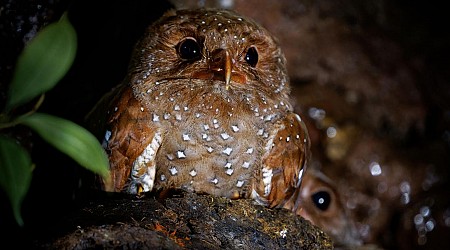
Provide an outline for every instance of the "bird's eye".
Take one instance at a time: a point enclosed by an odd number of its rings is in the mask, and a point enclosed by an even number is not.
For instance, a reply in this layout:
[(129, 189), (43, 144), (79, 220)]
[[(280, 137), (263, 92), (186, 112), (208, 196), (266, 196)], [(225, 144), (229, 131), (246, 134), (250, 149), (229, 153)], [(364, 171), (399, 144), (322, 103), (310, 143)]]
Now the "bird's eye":
[(192, 60), (200, 58), (201, 54), (201, 49), (199, 44), (195, 39), (191, 37), (188, 37), (184, 39), (177, 45), (177, 51), (179, 55), (182, 59), (188, 60)]
[(329, 208), (331, 201), (331, 197), (329, 193), (325, 191), (321, 191), (314, 193), (311, 197), (311, 198), (316, 207), (323, 211), (327, 210)]
[(253, 47), (248, 48), (247, 52), (245, 56), (245, 60), (251, 67), (255, 67), (258, 62), (258, 53), (255, 47), (251, 46)]

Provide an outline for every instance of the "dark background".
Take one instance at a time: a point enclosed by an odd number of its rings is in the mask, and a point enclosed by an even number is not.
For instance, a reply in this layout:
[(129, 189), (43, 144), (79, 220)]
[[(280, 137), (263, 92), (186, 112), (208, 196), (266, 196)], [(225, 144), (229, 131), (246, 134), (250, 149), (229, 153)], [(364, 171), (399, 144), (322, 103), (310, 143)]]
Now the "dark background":
[[(62, 117), (83, 125), (83, 119), (86, 114), (103, 94), (121, 81), (126, 72), (131, 49), (145, 27), (164, 13), (172, 4), (165, 1), (94, 1), (80, 0), (76, 1), (60, 0), (27, 1), (23, 0), (1, 0), (0, 9), (0, 108), (5, 104), (7, 84), (11, 79), (16, 59), (25, 43), (33, 37), (40, 28), (59, 19), (63, 12), (67, 10), (78, 35), (78, 53), (72, 68), (63, 80), (53, 89), (47, 93), (43, 104), (39, 111)], [(450, 38), (448, 26), (450, 21), (443, 5), (424, 1), (372, 1), (342, 0), (337, 2), (348, 11), (327, 14), (331, 16), (338, 15), (351, 25), (367, 29), (377, 29), (401, 46), (408, 58), (419, 58), (425, 66), (419, 76), (423, 79), (419, 87), (428, 108), (425, 133), (417, 138), (441, 141), (449, 150), (450, 140), (450, 69)], [(36, 239), (50, 235), (50, 226), (72, 210), (78, 208), (89, 196), (87, 185), (79, 178), (90, 174), (78, 166), (70, 159), (49, 146), (29, 130), (21, 126), (5, 132), (18, 138), (30, 151), (36, 167), (29, 192), (23, 204), (22, 213), (25, 223), (24, 228), (16, 227), (5, 193), (0, 192), (0, 214), (1, 242), (12, 240), (11, 236), (20, 236), (21, 241), (11, 241), (16, 244), (27, 244)], [(383, 3), (383, 8), (378, 10), (373, 2)], [(264, 8), (263, 4), (257, 8)]]

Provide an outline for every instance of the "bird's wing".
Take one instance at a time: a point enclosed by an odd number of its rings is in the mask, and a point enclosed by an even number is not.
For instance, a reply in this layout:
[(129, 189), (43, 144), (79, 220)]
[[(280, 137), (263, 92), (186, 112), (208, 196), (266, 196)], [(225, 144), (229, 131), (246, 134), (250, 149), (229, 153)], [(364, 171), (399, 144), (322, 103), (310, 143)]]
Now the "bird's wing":
[(301, 181), (303, 173), (306, 169), (306, 165), (310, 152), (310, 142), (306, 126), (298, 115), (294, 113), (290, 113), (285, 118), (278, 121), (275, 125), (273, 130), (266, 143), (262, 160), (261, 178), (256, 189), (257, 193), (266, 201), (269, 207), (280, 207), (292, 196), (296, 189), (300, 188)]
[(114, 89), (103, 98), (89, 115), (91, 123), (96, 131), (103, 131), (103, 145), (109, 157), (111, 177), (111, 181), (103, 181), (103, 187), (105, 191), (116, 192), (126, 191), (132, 193), (138, 193), (142, 191), (149, 191), (152, 189), (156, 170), (154, 160), (161, 141), (161, 136), (155, 128), (149, 126), (152, 116), (133, 95), (133, 90), (128, 84), (122, 84)]

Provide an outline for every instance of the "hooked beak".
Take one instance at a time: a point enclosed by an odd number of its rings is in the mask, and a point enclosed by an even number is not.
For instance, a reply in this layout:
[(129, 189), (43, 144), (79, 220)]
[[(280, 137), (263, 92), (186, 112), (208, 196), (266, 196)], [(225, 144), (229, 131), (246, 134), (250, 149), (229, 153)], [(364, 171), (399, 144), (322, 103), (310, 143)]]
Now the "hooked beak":
[(226, 49), (218, 49), (213, 51), (209, 59), (208, 64), (208, 69), (204, 69), (196, 72), (191, 76), (194, 78), (201, 79), (216, 80), (220, 80), (225, 82), (225, 86), (226, 90), (229, 90), (231, 81), (238, 83), (245, 84), (246, 80), (245, 76), (239, 72), (233, 71), (233, 61), (231, 53)]
[(228, 51), (229, 50), (225, 50), (224, 75), (225, 76), (226, 90), (230, 89), (229, 88), (229, 84), (231, 79), (232, 68), (232, 64), (231, 57)]
[(215, 76), (218, 72), (218, 74), (222, 79), (220, 80), (224, 80), (226, 85), (226, 90), (230, 89), (229, 88), (232, 74), (232, 59), (229, 51), (225, 49), (220, 49), (215, 51), (214, 50), (210, 63), (210, 69), (214, 72)]

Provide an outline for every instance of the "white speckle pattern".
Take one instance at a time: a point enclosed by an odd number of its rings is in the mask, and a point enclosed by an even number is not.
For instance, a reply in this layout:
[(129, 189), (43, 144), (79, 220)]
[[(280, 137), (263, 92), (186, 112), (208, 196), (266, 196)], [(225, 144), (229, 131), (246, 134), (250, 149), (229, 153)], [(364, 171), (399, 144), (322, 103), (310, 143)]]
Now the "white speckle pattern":
[(175, 115), (176, 119), (176, 120), (181, 121), (182, 117), (181, 119), (181, 114), (177, 114)]
[(298, 178), (298, 182), (296, 184), (296, 188), (300, 187), (304, 172), (304, 171), (303, 167), (299, 172)]
[(270, 193), (271, 187), (272, 175), (273, 177), (272, 169), (271, 169), (264, 167), (262, 170), (263, 181), (264, 187), (264, 196), (266, 196)]
[(177, 157), (178, 159), (182, 159), (186, 158), (186, 156), (184, 152), (185, 151), (177, 151)]
[(236, 184), (236, 187), (240, 188), (244, 185), (244, 181), (240, 180), (238, 180)]
[(169, 168), (170, 173), (173, 177), (174, 176), (178, 173), (178, 170), (175, 168), (177, 167), (171, 166), (173, 167)]
[(142, 106), (140, 109), (143, 113), (144, 109)]
[(250, 167), (250, 163), (247, 161), (245, 161), (242, 166), (244, 168), (248, 169)]
[(222, 151), (222, 152), (227, 155), (230, 156), (231, 152), (232, 152), (232, 148), (228, 147), (226, 148)]
[(238, 126), (234, 125), (231, 126), (233, 132), (238, 132), (240, 130)]
[(161, 174), (160, 179), (161, 181), (165, 181), (166, 180), (166, 176), (163, 174)]
[[(154, 183), (156, 171), (156, 168), (154, 160), (156, 155), (156, 153), (161, 144), (162, 140), (160, 132), (156, 132), (152, 140), (143, 151), (136, 159), (133, 163), (131, 173), (132, 182), (129, 188), (129, 193), (137, 193), (137, 187), (138, 185), (142, 186), (144, 193), (152, 190)], [(144, 174), (142, 174), (142, 169), (145, 169)]]
[(168, 154), (166, 155), (169, 160), (171, 161), (175, 158), (173, 154)]
[(104, 139), (102, 143), (102, 147), (105, 148), (108, 146), (109, 141), (112, 134), (111, 131), (107, 130), (105, 133)]
[(227, 168), (231, 168), (232, 166), (233, 165), (229, 162), (227, 162), (224, 167)]
[(226, 132), (221, 134), (222, 139), (226, 140), (230, 138), (230, 137)]
[(208, 148), (207, 146), (207, 150), (210, 154), (211, 153), (215, 150), (210, 146)]
[(228, 169), (225, 171), (227, 175), (231, 176), (233, 174), (234, 170), (230, 168), (231, 169)]
[(266, 115), (264, 119), (264, 121), (272, 121), (272, 119), (276, 116), (273, 114), (269, 115)]
[(157, 114), (153, 114), (153, 120), (152, 118), (153, 122), (159, 122), (159, 116)]
[(182, 138), (183, 136), (183, 141), (190, 141), (191, 139), (189, 134), (183, 133)]
[(216, 178), (212, 179), (211, 181), (213, 184), (217, 184), (218, 183), (218, 179)]
[(197, 171), (194, 169), (189, 172), (190, 176), (195, 177), (197, 175)]
[(255, 148), (251, 147), (247, 149), (246, 153), (249, 154), (253, 154), (254, 150), (254, 149)]
[(179, 105), (175, 105), (174, 108), (175, 111), (179, 111), (180, 110), (180, 106)]
[(262, 136), (264, 132), (264, 129), (259, 129), (257, 133), (257, 135)]
[(209, 130), (209, 125), (205, 124), (203, 125), (204, 129), (205, 130)]
[(170, 118), (170, 114), (169, 113), (165, 113), (163, 116), (164, 120), (168, 120)]

